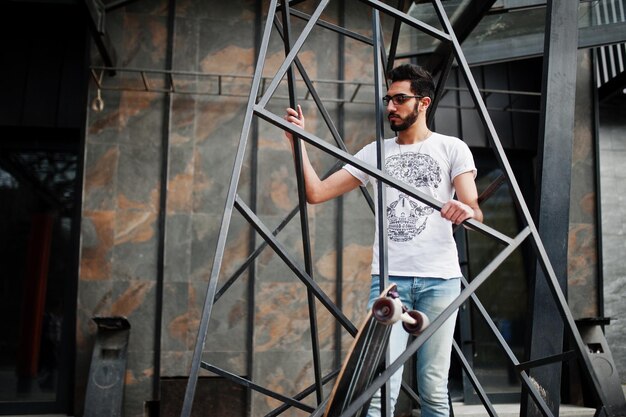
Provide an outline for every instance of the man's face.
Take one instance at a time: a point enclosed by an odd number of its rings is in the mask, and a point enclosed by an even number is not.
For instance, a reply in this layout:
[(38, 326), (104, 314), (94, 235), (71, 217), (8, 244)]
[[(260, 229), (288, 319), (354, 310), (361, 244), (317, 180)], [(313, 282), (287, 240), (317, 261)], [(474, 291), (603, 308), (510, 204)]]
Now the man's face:
[[(401, 131), (406, 129), (415, 123), (418, 117), (419, 101), (421, 99), (413, 97), (415, 95), (411, 90), (410, 81), (398, 81), (391, 84), (387, 94), (388, 97), (396, 97), (395, 100), (390, 100), (386, 107), (390, 128), (394, 131)], [(402, 95), (407, 96), (402, 98)]]

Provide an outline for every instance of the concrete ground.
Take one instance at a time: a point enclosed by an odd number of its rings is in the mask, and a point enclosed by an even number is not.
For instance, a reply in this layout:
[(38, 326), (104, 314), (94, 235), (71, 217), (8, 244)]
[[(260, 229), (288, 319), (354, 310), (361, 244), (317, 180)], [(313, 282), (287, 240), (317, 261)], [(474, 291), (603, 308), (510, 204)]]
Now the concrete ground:
[[(466, 405), (463, 403), (453, 403), (454, 417), (488, 417), (489, 415), (482, 404), (474, 405)], [(570, 405), (561, 405), (559, 411), (559, 417), (593, 417), (596, 410), (592, 408), (588, 408)], [(493, 404), (498, 417), (519, 417), (520, 409), (520, 404)]]
[[(483, 405), (466, 405), (461, 402), (453, 402), (454, 417), (489, 417)], [(596, 409), (570, 405), (561, 405), (560, 410), (559, 417), (593, 417)], [(494, 407), (498, 417), (519, 417), (519, 404), (495, 404)], [(69, 417), (61, 414), (48, 414), (46, 415), (39, 415), (3, 416), (6, 417)], [(419, 411), (415, 411), (413, 415), (419, 417)], [(623, 385), (622, 387), (626, 395), (626, 385)]]

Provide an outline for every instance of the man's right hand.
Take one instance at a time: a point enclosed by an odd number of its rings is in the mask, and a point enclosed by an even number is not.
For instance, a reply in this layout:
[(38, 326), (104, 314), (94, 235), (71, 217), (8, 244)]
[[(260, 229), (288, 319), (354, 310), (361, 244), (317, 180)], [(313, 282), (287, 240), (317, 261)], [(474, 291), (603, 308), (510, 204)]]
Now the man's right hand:
[[(300, 105), (297, 105), (297, 111), (292, 108), (287, 108), (286, 111), (287, 112), (284, 117), (285, 120), (304, 130), (305, 128), (305, 119)], [(292, 140), (293, 136), (291, 133), (285, 130), (285, 136), (290, 140)]]
[[(307, 202), (311, 204), (318, 204), (338, 196), (357, 187), (362, 183), (345, 169), (339, 170), (322, 181), (318, 176), (310, 162), (305, 146), (301, 146), (300, 149), (302, 156), (303, 170)], [(300, 105), (297, 105), (297, 111), (292, 108), (287, 108), (284, 119), (301, 129), (305, 129), (305, 119)], [(289, 139), (293, 149), (293, 135), (289, 132), (285, 130), (285, 136)]]

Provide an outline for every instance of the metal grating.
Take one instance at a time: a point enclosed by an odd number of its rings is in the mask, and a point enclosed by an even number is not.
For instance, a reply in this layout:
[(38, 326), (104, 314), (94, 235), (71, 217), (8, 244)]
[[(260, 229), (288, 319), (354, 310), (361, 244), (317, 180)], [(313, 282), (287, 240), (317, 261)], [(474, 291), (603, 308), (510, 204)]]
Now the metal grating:
[[(617, 77), (625, 71), (626, 59), (626, 43), (607, 45), (596, 48), (597, 56), (595, 67), (597, 83), (598, 88), (606, 84)], [(594, 25), (602, 25), (616, 23), (626, 22), (626, 0), (599, 0), (592, 3), (592, 20)]]

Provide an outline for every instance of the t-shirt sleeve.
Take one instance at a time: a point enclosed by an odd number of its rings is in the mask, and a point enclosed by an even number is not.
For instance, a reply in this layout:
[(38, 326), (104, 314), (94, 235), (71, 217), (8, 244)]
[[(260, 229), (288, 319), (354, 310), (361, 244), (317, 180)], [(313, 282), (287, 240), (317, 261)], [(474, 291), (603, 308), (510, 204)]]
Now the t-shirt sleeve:
[[(370, 176), (361, 170), (349, 164), (346, 164), (342, 167), (361, 182), (364, 187), (369, 182)], [(368, 163), (368, 155), (372, 147), (368, 145), (363, 148), (353, 156), (358, 159), (364, 163)]]
[(466, 172), (473, 172), (474, 178), (476, 178), (477, 172), (473, 156), (469, 148), (465, 142), (459, 140), (451, 153), (451, 178), (453, 179), (457, 176)]

